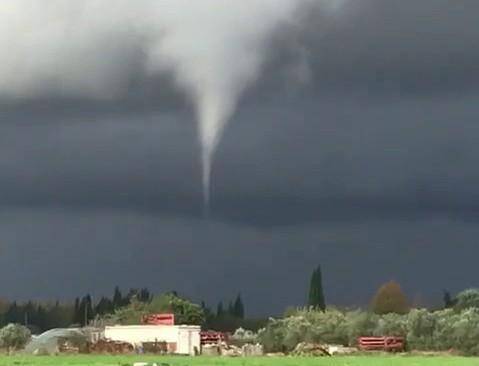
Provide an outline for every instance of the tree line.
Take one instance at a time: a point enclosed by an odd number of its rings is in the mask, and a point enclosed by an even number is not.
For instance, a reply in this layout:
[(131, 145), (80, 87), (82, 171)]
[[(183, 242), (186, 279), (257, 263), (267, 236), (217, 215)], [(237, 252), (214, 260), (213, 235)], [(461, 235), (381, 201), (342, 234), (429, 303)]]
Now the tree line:
[[(90, 293), (81, 297), (77, 297), (73, 303), (44, 303), (29, 301), (22, 303), (0, 301), (0, 327), (12, 323), (27, 325), (35, 334), (53, 328), (62, 328), (72, 326), (85, 326), (98, 319), (116, 319), (121, 322), (126, 317), (131, 322), (140, 322), (139, 312), (167, 310), (169, 306), (151, 304), (155, 298), (147, 288), (132, 289), (124, 293), (116, 285), (111, 297), (104, 296), (95, 302)], [(180, 319), (189, 319), (185, 311), (193, 313), (192, 318), (201, 320), (202, 328), (224, 331), (233, 331), (240, 327), (247, 329), (256, 330), (266, 325), (267, 319), (248, 319), (245, 315), (245, 306), (240, 293), (232, 300), (219, 302), (215, 308), (211, 308), (204, 302), (197, 306), (180, 296), (174, 291), (169, 294), (170, 308), (175, 308), (179, 313)], [(411, 307), (410, 303), (398, 283), (390, 281), (379, 288), (371, 302), (371, 310), (377, 314), (386, 314), (390, 313), (403, 314), (407, 313)], [(310, 277), (306, 305), (311, 308), (322, 311), (326, 311), (326, 301), (323, 288), (323, 279), (321, 267), (317, 266), (313, 271)], [(444, 308), (452, 308), (458, 300), (451, 296), (449, 292), (445, 291), (443, 299), (445, 304)], [(199, 316), (197, 307), (201, 313)], [(117, 313), (117, 317), (112, 316)]]
[[(414, 307), (412, 303), (408, 299), (398, 282), (394, 281), (390, 281), (385, 283), (378, 288), (369, 305), (370, 309), (375, 313), (381, 315), (393, 313), (398, 314), (404, 314), (408, 313), (410, 309)], [(326, 311), (326, 302), (323, 287), (321, 267), (319, 264), (313, 271), (310, 278), (307, 306), (316, 310)], [(438, 309), (446, 309), (455, 308), (459, 301), (465, 301), (464, 298), (470, 298), (472, 303), (479, 308), (479, 294), (474, 290), (465, 291), (454, 297), (448, 290), (443, 290), (443, 306)], [(417, 306), (421, 304), (414, 304)]]
[(193, 319), (201, 319), (200, 325), (207, 329), (234, 330), (235, 326), (245, 321), (245, 307), (240, 294), (225, 307), (221, 301), (217, 306), (216, 311), (212, 311), (203, 301), (200, 305), (195, 305), (190, 301), (180, 296), (174, 291), (161, 295), (155, 296), (146, 288), (132, 289), (124, 293), (116, 285), (111, 297), (103, 296), (96, 301), (88, 294), (76, 298), (72, 303), (54, 302), (44, 302), (28, 301), (23, 303), (0, 301), (0, 328), (12, 323), (25, 325), (35, 334), (54, 328), (81, 327), (88, 325), (95, 321), (106, 319), (110, 321), (121, 323), (127, 318), (129, 323), (137, 323), (141, 322), (141, 316), (149, 312), (175, 312), (178, 322), (187, 322)]
[(82, 297), (77, 297), (73, 303), (63, 303), (59, 301), (53, 302), (45, 302), (29, 301), (22, 303), (16, 301), (10, 302), (4, 301), (0, 301), (0, 328), (12, 323), (17, 324), (22, 324), (31, 329), (33, 333), (39, 333), (52, 328), (61, 328), (73, 326), (84, 326), (97, 317), (114, 312), (118, 309), (128, 305), (133, 298), (146, 302), (151, 299), (151, 295), (148, 289), (144, 288), (140, 289), (131, 289), (123, 295), (118, 286), (114, 290), (112, 297), (101, 297), (96, 303), (90, 294), (87, 294)]

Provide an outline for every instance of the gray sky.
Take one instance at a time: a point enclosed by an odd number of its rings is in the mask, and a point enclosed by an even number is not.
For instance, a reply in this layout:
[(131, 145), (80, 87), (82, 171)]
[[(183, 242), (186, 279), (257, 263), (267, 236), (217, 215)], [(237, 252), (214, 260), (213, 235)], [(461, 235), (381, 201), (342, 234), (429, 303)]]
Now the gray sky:
[(1, 296), (11, 298), (69, 298), (88, 291), (95, 295), (110, 294), (113, 287), (149, 286), (153, 291), (172, 290), (212, 303), (243, 293), (249, 314), (273, 313), (304, 302), (309, 274), (318, 263), (322, 263), (327, 301), (339, 304), (366, 304), (379, 284), (391, 279), (399, 280), (411, 298), (430, 304), (440, 303), (443, 289), (455, 291), (471, 286), (479, 286), (477, 265), (479, 226), (479, 172), (476, 165), (479, 152), (479, 52), (478, 1), (425, 0), (418, 2), (399, 0), (363, 0), (346, 2), (335, 14), (314, 7), (275, 31), (266, 51), (266, 64), (256, 83), (246, 91), (218, 146), (213, 167), (212, 211), (209, 220), (202, 216), (201, 175), (194, 109), (168, 72), (147, 77), (135, 55), (110, 55), (112, 64), (131, 56), (133, 61), (119, 68), (130, 76), (124, 92), (109, 100), (53, 93), (48, 89), (29, 97), (0, 96), (0, 272)]

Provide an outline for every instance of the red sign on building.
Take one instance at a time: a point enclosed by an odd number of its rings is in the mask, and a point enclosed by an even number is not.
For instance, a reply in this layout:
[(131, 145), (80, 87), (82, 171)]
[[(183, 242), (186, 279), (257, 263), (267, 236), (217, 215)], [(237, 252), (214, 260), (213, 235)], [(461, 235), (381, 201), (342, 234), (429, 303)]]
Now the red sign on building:
[(174, 325), (175, 321), (174, 314), (167, 313), (165, 314), (152, 314), (144, 316), (142, 320), (144, 324), (153, 325)]

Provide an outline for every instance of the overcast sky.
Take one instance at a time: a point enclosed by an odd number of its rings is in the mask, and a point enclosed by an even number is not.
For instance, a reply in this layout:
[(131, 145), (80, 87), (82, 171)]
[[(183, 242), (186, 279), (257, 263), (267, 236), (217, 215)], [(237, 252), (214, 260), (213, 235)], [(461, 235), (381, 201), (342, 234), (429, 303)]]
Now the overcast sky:
[[(81, 293), (110, 294), (115, 284), (125, 288), (147, 286), (153, 291), (172, 290), (215, 305), (242, 292), (249, 314), (280, 313), (286, 306), (304, 304), (310, 273), (317, 264), (322, 264), (327, 302), (345, 305), (365, 305), (383, 281), (399, 280), (411, 299), (439, 305), (444, 288), (453, 292), (479, 284), (478, 247), (479, 229), (479, 33), (477, 0), (347, 0), (335, 14), (318, 7), (303, 9), (296, 21), (280, 26), (268, 42), (264, 66), (257, 82), (245, 91), (218, 147), (213, 164), (211, 217), (203, 217), (200, 161), (194, 109), (168, 72), (147, 78), (140, 63), (128, 62), (128, 85), (121, 94), (107, 100), (45, 91), (27, 96), (0, 95), (0, 295), (9, 299), (48, 298), (70, 299)], [(112, 55), (109, 64), (122, 63), (127, 55)], [(1, 45), (0, 57), (12, 51)]]

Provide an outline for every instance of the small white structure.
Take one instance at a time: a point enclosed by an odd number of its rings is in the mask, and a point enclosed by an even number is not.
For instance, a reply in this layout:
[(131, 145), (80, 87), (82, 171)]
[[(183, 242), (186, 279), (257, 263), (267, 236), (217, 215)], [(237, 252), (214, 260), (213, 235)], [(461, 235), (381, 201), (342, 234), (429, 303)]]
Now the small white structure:
[(135, 325), (131, 326), (106, 326), (104, 332), (104, 337), (109, 340), (126, 342), (136, 346), (143, 343), (166, 342), (169, 350), (173, 353), (184, 355), (194, 355), (200, 351), (200, 327), (188, 325)]

